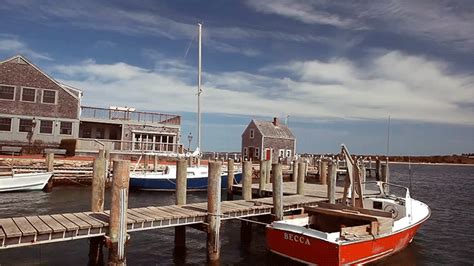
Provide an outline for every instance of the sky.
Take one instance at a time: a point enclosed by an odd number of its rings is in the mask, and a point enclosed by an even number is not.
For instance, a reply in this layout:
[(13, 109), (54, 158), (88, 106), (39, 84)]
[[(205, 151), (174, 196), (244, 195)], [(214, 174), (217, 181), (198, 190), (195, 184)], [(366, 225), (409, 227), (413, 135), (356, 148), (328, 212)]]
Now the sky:
[(202, 151), (240, 151), (242, 133), (251, 119), (271, 120), (274, 116), (287, 123), (297, 137), (297, 153), (336, 153), (343, 142), (355, 153), (424, 155), (474, 152), (474, 2), (466, 0), (450, 1), (356, 1), (292, 0), (205, 1), (187, 0), (161, 1), (146, 0), (130, 1), (70, 1), (0, 0), (0, 58), (5, 59), (20, 53), (59, 81), (80, 89), (84, 92), (83, 105), (100, 107), (117, 106), (130, 106), (141, 109), (182, 115), (182, 142), (186, 145), (189, 132), (194, 136), (192, 146), (196, 147), (197, 73), (197, 22), (203, 23), (203, 85), (202, 104), (203, 116)]

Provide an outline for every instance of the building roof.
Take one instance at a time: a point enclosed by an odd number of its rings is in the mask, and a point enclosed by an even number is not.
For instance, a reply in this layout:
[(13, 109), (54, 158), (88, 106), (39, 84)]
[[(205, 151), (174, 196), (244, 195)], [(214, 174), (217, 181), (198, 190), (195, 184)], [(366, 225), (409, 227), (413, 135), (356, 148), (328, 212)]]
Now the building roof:
[(79, 90), (70, 86), (63, 84), (60, 83), (48, 75), (44, 72), (38, 67), (21, 55), (17, 55), (10, 58), (0, 62), (0, 65), (6, 63), (17, 63), (22, 64), (29, 65), (35, 69), (47, 78), (57, 85), (57, 86), (65, 91), (72, 96), (77, 99), (81, 96), (80, 90)]
[(295, 137), (292, 132), (287, 125), (286, 125), (279, 123), (276, 127), (271, 121), (257, 120), (252, 120), (252, 121), (264, 137), (282, 138), (289, 139), (295, 139)]

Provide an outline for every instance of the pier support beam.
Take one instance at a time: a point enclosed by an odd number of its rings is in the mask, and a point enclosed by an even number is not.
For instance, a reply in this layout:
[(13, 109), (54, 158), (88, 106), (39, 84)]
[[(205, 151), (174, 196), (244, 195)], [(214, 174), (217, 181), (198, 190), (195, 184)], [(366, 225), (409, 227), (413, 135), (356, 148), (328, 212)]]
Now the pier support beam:
[(252, 162), (250, 161), (243, 161), (243, 170), (242, 191), (242, 198), (245, 200), (251, 200), (252, 198)]
[(384, 182), (388, 183), (390, 178), (389, 174), (389, 170), (388, 157), (385, 163), (386, 164), (381, 164), (381, 176), (382, 174), (381, 180)]
[[(186, 205), (187, 181), (187, 162), (184, 158), (177, 161), (176, 184), (176, 202), (175, 200), (176, 205)], [(179, 251), (184, 251), (186, 244), (186, 226), (176, 226), (175, 229), (175, 249), (182, 249)]]
[(327, 159), (322, 159), (321, 164), (320, 178), (320, 182), (322, 185), (326, 185), (327, 183), (328, 165)]
[(328, 178), (327, 187), (328, 185), (327, 191), (329, 202), (330, 203), (334, 204), (335, 202), (335, 191), (336, 187), (337, 171), (337, 165), (336, 161), (332, 160), (329, 160), (328, 165)]
[(307, 163), (303, 162), (299, 162), (297, 167), (294, 167), (298, 169), (297, 180), (297, 194), (300, 195), (304, 195), (304, 188), (305, 176), (304, 174), (306, 166), (304, 165)]
[(293, 169), (292, 180), (293, 182), (297, 182), (299, 180), (298, 177), (299, 176), (298, 173), (299, 173), (298, 171), (299, 167), (298, 162), (299, 161), (295, 160), (293, 162), (293, 167), (292, 171)]
[(213, 162), (209, 162), (209, 166), (208, 189), (208, 215), (207, 220), (208, 224), (207, 241), (207, 257), (210, 264), (218, 264), (220, 256), (220, 242), (219, 235), (220, 231), (221, 215), (221, 167), (221, 162), (217, 161)]
[(282, 181), (283, 181), (282, 174), (282, 165), (279, 163), (272, 165), (272, 173), (273, 179), (272, 186), (273, 208), (274, 221), (275, 219), (276, 221), (283, 220), (283, 204), (282, 200), (283, 196)]
[(127, 226), (128, 192), (130, 173), (130, 162), (123, 160), (116, 160), (113, 164), (113, 175), (112, 194), (109, 225), (108, 240), (109, 253), (108, 262), (109, 265), (126, 265), (125, 248), (125, 244), (127, 236), (126, 230)]
[(227, 185), (227, 200), (233, 200), (232, 187), (232, 186), (234, 182), (234, 161), (233, 159), (229, 159), (227, 163), (228, 163), (227, 168), (228, 168)]
[[(93, 167), (92, 187), (91, 208), (91, 212), (103, 212), (104, 210), (105, 187), (106, 169), (106, 159), (103, 150), (99, 150), (99, 156), (94, 160)], [(103, 265), (103, 245), (104, 241), (103, 237), (95, 237), (90, 239), (89, 254), (89, 265)]]
[(380, 179), (381, 177), (380, 178), (381, 170), (381, 161), (377, 156), (376, 158), (376, 163), (375, 176), (377, 181), (378, 181), (382, 180)]
[(260, 167), (259, 184), (259, 196), (262, 197), (263, 197), (263, 191), (265, 188), (266, 182), (267, 168), (267, 164), (266, 160), (261, 160), (260, 163)]
[(271, 159), (266, 161), (267, 162), (266, 169), (266, 184), (272, 183), (271, 182), (271, 173), (272, 165), (272, 161)]
[[(53, 172), (54, 170), (54, 153), (47, 153), (46, 156), (45, 162), (47, 170), (47, 172)], [(54, 173), (53, 176), (49, 179), (46, 187), (46, 191), (51, 191), (53, 186), (53, 183)]]

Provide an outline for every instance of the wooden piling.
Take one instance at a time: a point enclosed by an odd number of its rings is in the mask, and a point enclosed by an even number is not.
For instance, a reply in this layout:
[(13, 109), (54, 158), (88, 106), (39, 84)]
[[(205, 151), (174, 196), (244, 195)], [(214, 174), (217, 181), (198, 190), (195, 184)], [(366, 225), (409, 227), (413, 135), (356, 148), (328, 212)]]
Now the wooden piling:
[(220, 192), (221, 184), (221, 167), (222, 163), (218, 161), (213, 162), (209, 162), (208, 193), (208, 213), (207, 220), (208, 224), (207, 241), (207, 257), (211, 264), (215, 264), (219, 260), (220, 256), (220, 240), (219, 240), (221, 213), (221, 190)]
[(110, 213), (108, 239), (109, 254), (108, 261), (109, 259), (108, 265), (125, 265), (125, 250), (124, 248), (126, 236), (126, 228), (128, 201), (128, 193), (130, 173), (130, 161), (122, 160), (115, 160), (113, 164), (113, 171), (112, 194)]
[(299, 162), (297, 166), (295, 167), (298, 169), (297, 180), (297, 194), (302, 195), (304, 195), (304, 184), (305, 178), (304, 171), (306, 162)]
[[(93, 167), (92, 187), (91, 208), (91, 212), (103, 212), (104, 210), (105, 187), (106, 169), (106, 161), (103, 150), (99, 150), (99, 156), (94, 160)], [(103, 245), (104, 241), (103, 237), (95, 237), (90, 239), (89, 248), (89, 265), (103, 265)]]
[(234, 159), (228, 159), (228, 163), (227, 167), (228, 171), (227, 180), (227, 200), (233, 200), (232, 186), (234, 182)]
[(389, 176), (389, 172), (388, 157), (385, 163), (381, 164), (381, 180), (384, 182), (388, 183), (390, 178)]
[(328, 178), (327, 187), (328, 185), (327, 192), (327, 196), (329, 200), (329, 203), (335, 203), (335, 191), (336, 187), (337, 171), (337, 162), (333, 160), (329, 160), (328, 165)]
[[(49, 172), (53, 173), (54, 169), (54, 153), (47, 153), (46, 156), (45, 162), (47, 170), (47, 172)], [(52, 189), (53, 185), (53, 180), (54, 176), (52, 176), (48, 181), (46, 188), (46, 191), (50, 191)]]
[(376, 163), (375, 176), (377, 181), (380, 181), (381, 167), (381, 161), (377, 156), (376, 158)]
[(259, 184), (259, 196), (262, 197), (263, 197), (263, 190), (265, 189), (266, 181), (266, 173), (267, 163), (265, 160), (261, 160), (260, 163), (260, 167)]
[(298, 178), (298, 173), (299, 173), (298, 171), (299, 167), (298, 162), (299, 161), (295, 160), (293, 162), (293, 169), (292, 180), (293, 182), (297, 182)]
[(242, 196), (244, 200), (251, 200), (252, 198), (252, 162), (250, 161), (245, 161), (243, 162), (243, 166), (242, 175), (243, 173), (242, 182)]
[(143, 165), (144, 171), (148, 171), (149, 157), (149, 155), (145, 155), (143, 156), (144, 158), (144, 167)]
[(265, 161), (267, 162), (266, 169), (266, 184), (272, 183), (271, 182), (271, 177), (272, 161), (270, 160)]
[(158, 161), (158, 155), (154, 155), (153, 157), (154, 157), (153, 165), (153, 169), (156, 173), (158, 170), (158, 164), (159, 166)]
[(273, 179), (272, 186), (273, 208), (272, 213), (273, 211), (274, 219), (275, 221), (283, 220), (283, 201), (282, 203), (283, 196), (282, 181), (283, 183), (282, 172), (282, 165), (278, 163), (272, 165), (272, 175)]
[(320, 182), (322, 185), (326, 185), (327, 183), (328, 165), (328, 163), (326, 159), (323, 159), (321, 163), (321, 167)]
[(361, 173), (361, 182), (365, 182), (367, 177), (367, 169), (365, 165), (363, 160), (362, 160), (360, 165)]
[[(176, 202), (175, 200), (176, 205), (186, 205), (187, 181), (187, 161), (184, 159), (179, 159), (176, 164), (177, 168), (176, 177)], [(175, 229), (175, 248), (183, 249), (185, 247), (186, 237), (186, 226), (176, 226)]]

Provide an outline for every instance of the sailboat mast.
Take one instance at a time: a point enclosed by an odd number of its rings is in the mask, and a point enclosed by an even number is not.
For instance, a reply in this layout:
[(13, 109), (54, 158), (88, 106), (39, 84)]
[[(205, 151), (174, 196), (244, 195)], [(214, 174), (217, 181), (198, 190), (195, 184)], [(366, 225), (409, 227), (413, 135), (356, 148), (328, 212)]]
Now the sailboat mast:
[[(201, 85), (201, 78), (202, 56), (202, 24), (198, 22), (198, 90), (197, 94), (198, 102), (198, 108), (197, 113), (198, 111), (197, 124), (197, 147), (200, 153), (201, 151), (201, 107), (200, 96), (202, 92)], [(200, 166), (200, 159), (198, 156), (198, 166)]]

